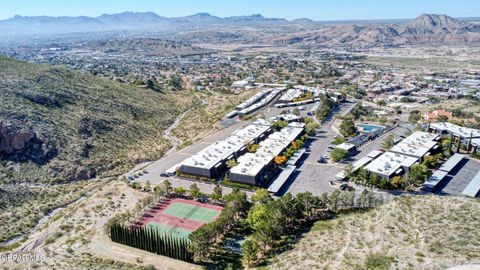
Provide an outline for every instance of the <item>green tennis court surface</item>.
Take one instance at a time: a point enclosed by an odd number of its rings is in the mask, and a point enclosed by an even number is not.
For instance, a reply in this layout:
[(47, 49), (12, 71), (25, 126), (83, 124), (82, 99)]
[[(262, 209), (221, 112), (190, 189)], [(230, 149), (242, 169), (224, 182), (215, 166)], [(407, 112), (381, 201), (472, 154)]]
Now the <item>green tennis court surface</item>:
[(168, 234), (172, 236), (175, 236), (184, 238), (188, 238), (189, 234), (193, 233), (192, 232), (192, 231), (178, 227), (176, 227), (169, 225), (159, 223), (152, 221), (146, 225), (147, 228), (151, 228), (155, 229), (162, 234)]
[(204, 223), (208, 223), (214, 220), (217, 215), (218, 215), (218, 211), (213, 209), (206, 208), (190, 204), (183, 203), (179, 202), (175, 202), (166, 209), (165, 209), (163, 213), (180, 218), (186, 218), (191, 220), (198, 221)]

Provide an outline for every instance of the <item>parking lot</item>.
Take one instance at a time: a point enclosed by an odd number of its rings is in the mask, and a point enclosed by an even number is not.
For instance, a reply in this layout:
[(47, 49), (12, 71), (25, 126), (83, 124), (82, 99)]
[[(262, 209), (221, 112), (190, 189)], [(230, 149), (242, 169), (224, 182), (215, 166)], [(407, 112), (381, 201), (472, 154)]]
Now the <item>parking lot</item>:
[[(328, 147), (331, 146), (331, 142), (338, 134), (331, 129), (333, 114), (346, 115), (356, 103), (351, 102), (347, 102), (338, 107), (335, 111), (325, 122), (321, 124), (312, 140), (309, 140), (306, 145), (310, 147), (311, 151), (303, 157), (298, 164), (297, 171), (292, 175), (287, 183), (283, 186), (278, 195), (282, 195), (287, 192), (295, 194), (302, 192), (309, 191), (316, 195), (319, 195), (325, 192), (331, 192), (339, 187), (336, 185), (332, 185), (329, 183), (335, 179), (335, 175), (342, 171), (346, 163), (352, 163), (366, 155), (370, 152), (381, 147), (382, 140), (389, 134), (404, 135), (409, 129), (405, 127), (398, 127), (373, 141), (363, 145), (358, 154), (348, 159), (342, 164), (325, 164), (317, 162), (322, 155), (328, 154)], [(134, 181), (144, 182), (149, 181), (152, 185), (156, 185), (162, 182), (165, 178), (159, 175), (212, 143), (216, 141), (226, 139), (233, 131), (248, 125), (250, 122), (239, 122), (212, 134), (201, 140), (187, 147), (148, 165), (145, 169), (148, 173), (139, 176)], [(168, 178), (174, 187), (183, 187), (188, 188), (193, 182), (189, 180), (182, 179), (175, 177)], [(269, 107), (261, 112), (267, 117), (281, 113), (285, 108), (280, 109), (273, 107)], [(202, 192), (211, 192), (214, 186), (208, 183), (197, 183)], [(313, 104), (309, 104), (301, 113), (304, 117), (313, 105)], [(225, 188), (225, 193), (229, 192), (230, 188)]]

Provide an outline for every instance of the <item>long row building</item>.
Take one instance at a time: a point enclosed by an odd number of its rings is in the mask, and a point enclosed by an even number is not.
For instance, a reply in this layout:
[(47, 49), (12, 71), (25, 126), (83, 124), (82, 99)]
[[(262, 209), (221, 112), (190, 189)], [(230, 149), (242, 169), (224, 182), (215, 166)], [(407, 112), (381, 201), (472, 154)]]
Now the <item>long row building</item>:
[(246, 145), (250, 143), (258, 143), (264, 139), (272, 131), (272, 127), (270, 123), (266, 121), (258, 121), (249, 125), (242, 129), (236, 131), (226, 139), (222, 141), (218, 141), (210, 145), (182, 162), (179, 167), (180, 172), (185, 174), (201, 176), (211, 178), (217, 177), (225, 168), (226, 162), (231, 159), (235, 159), (246, 153)]
[(282, 129), (269, 135), (264, 141), (260, 142), (260, 146), (255, 153), (247, 153), (237, 159), (238, 164), (230, 169), (229, 177), (231, 181), (254, 185), (263, 180), (265, 176), (269, 175), (269, 171), (273, 166), (275, 157), (280, 155), (290, 144), (301, 136), (304, 130), (303, 125), (297, 122), (295, 122)]

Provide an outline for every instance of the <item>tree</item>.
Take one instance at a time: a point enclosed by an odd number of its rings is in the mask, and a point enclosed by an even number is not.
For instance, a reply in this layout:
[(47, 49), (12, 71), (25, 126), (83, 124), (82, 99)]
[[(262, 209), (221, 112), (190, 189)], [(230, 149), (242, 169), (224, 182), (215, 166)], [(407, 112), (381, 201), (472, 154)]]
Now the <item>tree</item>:
[(316, 118), (322, 121), (325, 120), (330, 113), (333, 108), (334, 108), (335, 104), (331, 98), (326, 95), (321, 95), (320, 98), (321, 105), (319, 107), (316, 112)]
[(217, 201), (221, 199), (222, 197), (222, 191), (223, 191), (221, 187), (218, 185), (217, 184), (213, 190), (213, 192), (210, 196), (211, 199)]
[(346, 118), (348, 119), (344, 119), (340, 125), (340, 134), (341, 134), (345, 137), (352, 137), (356, 135), (357, 134), (357, 130), (355, 126), (355, 124), (352, 118)]
[(345, 178), (349, 179), (353, 177), (353, 172), (354, 168), (352, 164), (349, 164), (345, 166), (344, 170), (344, 174)]
[(331, 143), (334, 145), (338, 145), (345, 142), (346, 141), (344, 137), (342, 136), (339, 136), (335, 137), (333, 141)]
[(274, 159), (275, 164), (279, 165), (279, 166), (284, 164), (287, 160), (288, 159), (284, 156), (276, 156)]
[(434, 156), (426, 156), (423, 161), (422, 164), (426, 166), (428, 168), (435, 168), (438, 162), (438, 157)]
[(200, 198), (202, 194), (199, 189), (196, 183), (195, 183), (190, 186), (190, 194), (192, 197), (192, 198), (196, 199)]
[(248, 143), (246, 146), (247, 151), (250, 153), (255, 153), (258, 149), (260, 146), (257, 144), (252, 143)]
[(232, 168), (236, 166), (237, 165), (237, 161), (235, 159), (232, 159), (228, 160), (226, 164), (227, 168), (231, 169)]
[(424, 182), (428, 179), (429, 175), (429, 173), (428, 169), (425, 165), (421, 164), (413, 164), (409, 169), (408, 177), (408, 181), (412, 184), (420, 184)]
[(371, 186), (375, 187), (379, 187), (380, 181), (381, 181), (381, 177), (376, 173), (370, 173), (370, 176), (368, 180), (368, 184)]
[(151, 183), (148, 181), (147, 180), (144, 186), (143, 189), (145, 192), (150, 192), (151, 190)]
[(340, 191), (338, 190), (334, 190), (329, 197), (328, 205), (331, 210), (336, 211), (338, 209), (338, 205), (340, 197)]
[(132, 182), (128, 185), (132, 188), (135, 189), (140, 189), (142, 188), (140, 183), (138, 182)]
[(391, 186), (395, 189), (401, 189), (405, 187), (406, 182), (404, 178), (400, 176), (396, 176), (391, 179)]
[(305, 124), (305, 130), (306, 134), (311, 135), (312, 135), (316, 128), (318, 128), (319, 125), (313, 122), (312, 122)]
[(347, 157), (348, 156), (348, 152), (346, 150), (338, 148), (334, 148), (331, 153), (331, 157), (333, 161), (337, 162)]
[(243, 243), (243, 244), (241, 248), (242, 250), (242, 261), (245, 267), (248, 268), (252, 266), (257, 257), (258, 248), (256, 243), (254, 240), (248, 239)]
[(171, 193), (173, 191), (171, 183), (167, 180), (165, 180), (161, 183), (162, 187), (162, 191), (163, 190), (165, 191), (167, 195)]
[(394, 136), (393, 134), (389, 134), (382, 143), (381, 145), (385, 150), (389, 150), (392, 146), (393, 148), (394, 142)]
[(253, 195), (251, 197), (252, 202), (254, 203), (258, 203), (265, 204), (273, 200), (271, 196), (267, 190), (262, 188), (258, 189), (257, 189)]
[(157, 185), (156, 185), (153, 190), (154, 190), (154, 193), (160, 196), (165, 196), (167, 193), (163, 185), (161, 184)]
[(278, 120), (273, 123), (273, 127), (275, 130), (279, 130), (283, 128), (288, 126), (288, 122), (282, 120)]
[(449, 118), (448, 117), (444, 115), (440, 115), (439, 117), (438, 115), (437, 121), (440, 122), (448, 122)]
[(410, 123), (415, 124), (419, 122), (421, 118), (421, 114), (420, 111), (416, 110), (412, 110), (410, 113), (408, 120)]
[(443, 138), (441, 141), (441, 146), (443, 151), (445, 155), (449, 156), (451, 154), (452, 138)]
[(186, 189), (182, 187), (178, 187), (174, 189), (174, 192), (176, 196), (184, 196), (186, 192)]

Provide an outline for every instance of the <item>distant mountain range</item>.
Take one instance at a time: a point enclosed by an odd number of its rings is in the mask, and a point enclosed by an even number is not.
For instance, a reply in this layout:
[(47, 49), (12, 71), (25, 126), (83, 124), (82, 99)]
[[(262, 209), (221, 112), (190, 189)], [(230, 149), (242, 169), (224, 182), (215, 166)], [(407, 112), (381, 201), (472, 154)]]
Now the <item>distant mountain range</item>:
[(387, 45), (442, 45), (465, 44), (480, 44), (480, 24), (457, 20), (451, 17), (445, 15), (427, 14), (422, 14), (414, 20), (399, 24), (397, 23), (380, 23), (360, 25), (356, 24), (344, 24), (321, 28), (317, 30), (300, 33), (295, 33), (277, 38), (272, 41), (274, 44), (280, 44), (319, 45), (317, 44), (336, 45), (368, 46)]
[(222, 18), (205, 13), (200, 13), (183, 17), (177, 17), (169, 18), (160, 16), (153, 12), (125, 12), (117, 14), (106, 14), (96, 17), (88, 17), (84, 16), (74, 17), (64, 17), (36, 16), (30, 17), (17, 15), (12, 18), (4, 20), (0, 20), (0, 35), (6, 36), (41, 34), (58, 34), (78, 32), (107, 31), (132, 30), (161, 30), (181, 28), (193, 28), (204, 27), (210, 25), (244, 25), (272, 23), (290, 23), (288, 20), (275, 18), (266, 18), (259, 14), (244, 16), (235, 16)]
[[(163, 17), (151, 12), (126, 12), (117, 14), (106, 14), (96, 17), (52, 17), (44, 16), (30, 17), (16, 16), (12, 18), (0, 21), (0, 36), (13, 37), (17, 36), (40, 35), (109, 31), (151, 31), (156, 32), (169, 31), (187, 38), (192, 31), (203, 32), (207, 35), (210, 30), (222, 31), (221, 36), (232, 36), (245, 35), (247, 32), (238, 32), (239, 29), (269, 27), (268, 35), (263, 40), (258, 31), (255, 38), (248, 37), (241, 40), (255, 40), (270, 44), (323, 45), (351, 45), (355, 46), (402, 45), (429, 44), (433, 45), (450, 44), (480, 44), (480, 24), (470, 22), (476, 20), (472, 18), (458, 20), (445, 15), (423, 14), (413, 20), (353, 21), (319, 22), (304, 18), (289, 21), (281, 18), (267, 18), (259, 14), (221, 18), (207, 13), (200, 13), (188, 16), (171, 18)], [(195, 34), (194, 40), (203, 38)]]

